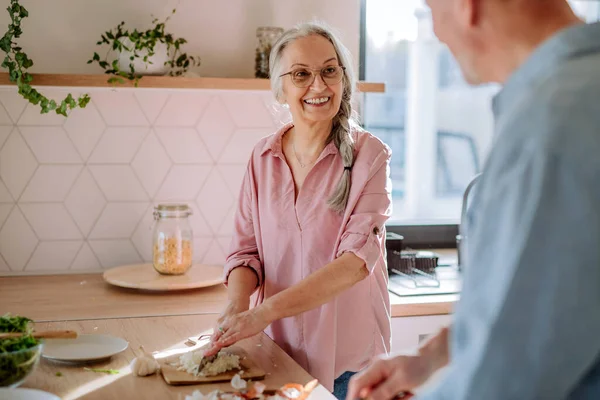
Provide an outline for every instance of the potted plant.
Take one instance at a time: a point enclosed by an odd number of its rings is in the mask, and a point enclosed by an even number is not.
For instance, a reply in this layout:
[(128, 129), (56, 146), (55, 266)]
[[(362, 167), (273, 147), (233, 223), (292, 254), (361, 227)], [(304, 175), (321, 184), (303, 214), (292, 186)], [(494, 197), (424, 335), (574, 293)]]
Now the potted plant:
[(1, 65), (2, 68), (8, 69), (10, 81), (16, 83), (18, 88), (18, 93), (34, 105), (40, 105), (42, 114), (54, 111), (59, 115), (67, 116), (67, 111), (78, 106), (84, 108), (91, 99), (87, 94), (80, 96), (76, 101), (70, 93), (60, 102), (48, 98), (31, 86), (34, 77), (26, 70), (33, 66), (33, 62), (25, 53), (13, 40), (20, 37), (22, 33), (21, 23), (22, 19), (28, 17), (28, 12), (23, 6), (19, 4), (19, 0), (12, 0), (7, 9), (11, 20), (8, 30), (0, 40), (0, 49), (6, 53), (6, 55)]
[[(145, 75), (168, 74), (172, 76), (179, 76), (184, 74), (190, 66), (200, 65), (200, 58), (183, 53), (181, 47), (188, 41), (182, 38), (175, 38), (172, 34), (165, 32), (165, 28), (170, 16), (162, 22), (155, 18), (152, 22), (154, 27), (145, 31), (139, 31), (135, 29), (131, 31), (125, 29), (125, 22), (121, 22), (116, 28), (105, 32), (96, 45), (109, 45), (109, 49), (102, 60), (96, 51), (87, 64), (96, 62), (104, 69), (106, 74), (115, 75), (107, 81), (111, 83), (125, 83), (124, 79), (133, 80), (136, 87), (141, 76)], [(177, 9), (173, 9), (171, 15), (175, 13)], [(112, 54), (118, 53), (116, 57)]]

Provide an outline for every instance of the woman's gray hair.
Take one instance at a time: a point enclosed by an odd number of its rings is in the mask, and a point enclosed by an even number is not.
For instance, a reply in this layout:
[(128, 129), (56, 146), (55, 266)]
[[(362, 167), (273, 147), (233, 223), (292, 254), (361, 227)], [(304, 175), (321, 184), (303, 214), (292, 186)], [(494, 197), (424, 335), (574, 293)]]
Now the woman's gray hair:
[(301, 23), (294, 28), (285, 31), (272, 48), (269, 61), (271, 86), (274, 96), (280, 103), (283, 99), (282, 68), (281, 61), (283, 53), (290, 43), (297, 39), (315, 35), (322, 36), (332, 44), (335, 50), (339, 64), (345, 68), (343, 79), (343, 90), (340, 108), (333, 120), (332, 131), (326, 143), (333, 141), (341, 156), (344, 168), (343, 173), (332, 196), (328, 200), (328, 204), (331, 209), (340, 213), (345, 210), (349, 198), (351, 183), (351, 169), (354, 163), (354, 141), (351, 131), (351, 127), (358, 127), (352, 106), (353, 96), (356, 85), (356, 77), (353, 66), (351, 54), (331, 30), (325, 24), (317, 22)]

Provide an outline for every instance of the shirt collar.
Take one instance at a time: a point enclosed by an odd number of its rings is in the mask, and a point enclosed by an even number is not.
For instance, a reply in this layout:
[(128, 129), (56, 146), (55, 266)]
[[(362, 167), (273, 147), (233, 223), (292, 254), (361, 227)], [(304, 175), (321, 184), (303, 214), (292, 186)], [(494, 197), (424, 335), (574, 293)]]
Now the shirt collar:
[(560, 63), (570, 59), (591, 53), (600, 52), (600, 22), (591, 24), (579, 24), (562, 30), (540, 45), (529, 57), (509, 78), (502, 89), (493, 99), (492, 106), (496, 118), (509, 106), (514, 102), (514, 96), (532, 86), (541, 78), (552, 72)]
[[(283, 126), (275, 133), (268, 138), (265, 143), (260, 153), (261, 156), (269, 152), (274, 156), (282, 158), (286, 158), (283, 153), (282, 142), (283, 135), (290, 129), (294, 126), (292, 121)], [(321, 159), (330, 154), (334, 154), (339, 153), (333, 141), (331, 142), (327, 144), (317, 161)]]

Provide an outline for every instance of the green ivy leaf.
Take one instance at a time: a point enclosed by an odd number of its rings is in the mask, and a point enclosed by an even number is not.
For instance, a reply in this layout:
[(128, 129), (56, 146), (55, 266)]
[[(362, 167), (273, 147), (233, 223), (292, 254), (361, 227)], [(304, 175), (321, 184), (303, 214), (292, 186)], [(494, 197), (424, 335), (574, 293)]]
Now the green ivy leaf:
[[(19, 4), (19, 0), (11, 0), (11, 4), (7, 9), (12, 23), (9, 24), (8, 30), (0, 40), (0, 48), (6, 55), (1, 65), (2, 68), (8, 69), (9, 77), (10, 81), (16, 83), (19, 94), (33, 105), (39, 105), (42, 114), (55, 110), (57, 114), (67, 116), (67, 110), (76, 106), (85, 107), (89, 101), (89, 95), (81, 96), (79, 102), (76, 102), (70, 94), (61, 102), (61, 106), (57, 108), (57, 101), (48, 98), (39, 92), (30, 85), (33, 80), (33, 76), (27, 72), (27, 69), (33, 66), (34, 62), (24, 52), (22, 48), (13, 43), (14, 39), (19, 38), (22, 33), (21, 24), (21, 20), (28, 17), (29, 13), (23, 6)], [(98, 55), (87, 63), (100, 60)]]
[(114, 84), (115, 83), (119, 83), (124, 84), (125, 82), (122, 78), (118, 77), (111, 77), (110, 79), (109, 77), (108, 83)]
[(85, 108), (85, 106), (89, 103), (90, 99), (89, 95), (85, 94), (78, 99), (78, 106), (81, 108)]

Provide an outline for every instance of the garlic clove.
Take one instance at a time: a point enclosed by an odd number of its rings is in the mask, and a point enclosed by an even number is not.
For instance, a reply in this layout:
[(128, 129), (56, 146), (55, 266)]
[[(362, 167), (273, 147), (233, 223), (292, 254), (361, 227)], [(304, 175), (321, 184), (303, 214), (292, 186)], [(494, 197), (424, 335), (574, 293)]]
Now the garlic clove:
[(157, 372), (160, 367), (158, 363), (151, 354), (147, 353), (141, 345), (140, 350), (142, 351), (142, 355), (135, 358), (130, 364), (131, 369), (134, 374), (138, 376), (146, 376), (151, 375)]

